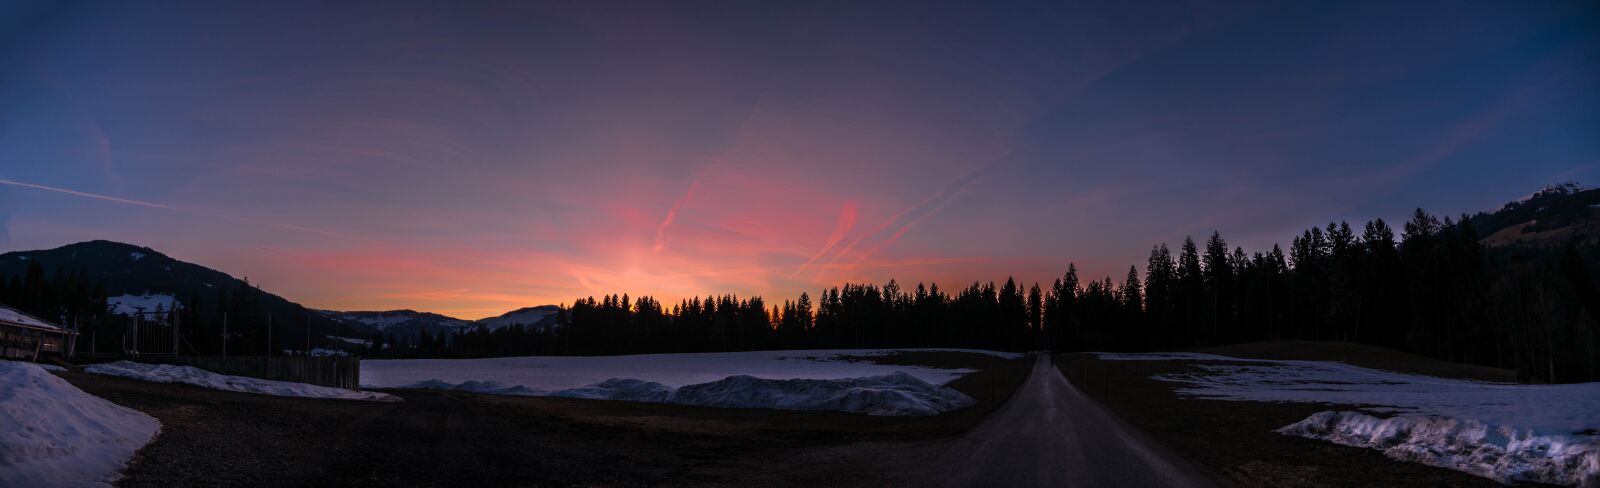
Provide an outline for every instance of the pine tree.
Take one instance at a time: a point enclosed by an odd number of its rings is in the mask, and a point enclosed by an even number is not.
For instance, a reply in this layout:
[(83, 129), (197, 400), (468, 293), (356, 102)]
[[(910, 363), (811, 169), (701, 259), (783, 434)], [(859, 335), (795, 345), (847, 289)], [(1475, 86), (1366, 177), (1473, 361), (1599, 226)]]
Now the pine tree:
[(1039, 349), (1039, 341), (1043, 324), (1043, 315), (1044, 311), (1043, 294), (1039, 285), (1036, 282), (1029, 290), (1027, 298), (1028, 330), (1028, 338), (1026, 347), (1029, 349)]
[(1202, 319), (1205, 289), (1205, 280), (1196, 244), (1192, 239), (1186, 237), (1178, 259), (1177, 277), (1179, 284), (1178, 307), (1184, 331), (1182, 345), (1189, 345), (1197, 343), (1200, 335), (1197, 328)]

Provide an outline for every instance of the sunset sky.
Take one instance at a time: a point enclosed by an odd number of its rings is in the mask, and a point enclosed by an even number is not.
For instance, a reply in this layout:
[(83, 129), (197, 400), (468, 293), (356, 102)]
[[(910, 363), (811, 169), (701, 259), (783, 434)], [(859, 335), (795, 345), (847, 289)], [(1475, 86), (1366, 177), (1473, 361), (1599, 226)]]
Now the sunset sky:
[(1255, 251), (1331, 219), (1400, 219), (1418, 205), (1443, 215), (1487, 210), (1555, 182), (1600, 183), (1600, 2), (1120, 2), (1090, 3), (908, 2), (387, 2), (322, 6), (292, 2), (37, 2), (0, 5), (0, 251), (47, 248), (98, 238), (133, 243), (233, 274), (311, 307), (347, 310), (418, 309), (474, 319), (518, 308), (607, 293), (651, 294), (668, 301), (716, 292), (784, 299), (849, 281), (937, 282), (950, 289), (976, 280), (1049, 282), (1074, 261), (1092, 277), (1122, 276), (1156, 244), (1219, 231), (1232, 243)]

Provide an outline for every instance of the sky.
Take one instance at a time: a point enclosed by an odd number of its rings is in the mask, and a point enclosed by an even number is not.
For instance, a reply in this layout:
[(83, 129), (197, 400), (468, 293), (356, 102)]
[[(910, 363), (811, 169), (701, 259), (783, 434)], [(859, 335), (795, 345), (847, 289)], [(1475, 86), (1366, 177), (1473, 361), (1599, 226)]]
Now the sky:
[(49, 248), (97, 238), (132, 243), (240, 276), (309, 307), (344, 310), (417, 309), (475, 320), (521, 307), (612, 293), (647, 294), (669, 302), (710, 294), (762, 295), (771, 303), (847, 282), (937, 283), (949, 290), (976, 281), (1050, 282), (1074, 262), (1090, 279), (1140, 269), (1153, 245), (1219, 233), (1232, 244), (1257, 252), (1331, 220), (1403, 219), (1416, 207), (1447, 215), (1488, 210), (1560, 181), (1600, 185), (1600, 3), (1590, 1), (1088, 2), (90, 2), (0, 1), (0, 251)]

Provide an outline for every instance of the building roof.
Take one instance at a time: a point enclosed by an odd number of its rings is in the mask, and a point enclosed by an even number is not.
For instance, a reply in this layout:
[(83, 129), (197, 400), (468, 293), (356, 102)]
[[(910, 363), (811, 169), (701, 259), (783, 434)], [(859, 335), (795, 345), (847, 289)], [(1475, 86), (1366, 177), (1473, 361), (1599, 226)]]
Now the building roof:
[(62, 328), (16, 310), (3, 304), (0, 304), (0, 325), (8, 325), (57, 332), (65, 332)]

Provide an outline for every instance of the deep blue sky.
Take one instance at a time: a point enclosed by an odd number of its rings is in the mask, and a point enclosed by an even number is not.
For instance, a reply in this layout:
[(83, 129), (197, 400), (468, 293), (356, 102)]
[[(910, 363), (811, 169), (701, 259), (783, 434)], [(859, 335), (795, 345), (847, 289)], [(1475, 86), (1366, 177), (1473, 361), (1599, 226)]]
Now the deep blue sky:
[(1093, 275), (1121, 276), (1155, 244), (1218, 232), (1254, 251), (1332, 219), (1401, 218), (1418, 205), (1443, 215), (1485, 210), (1560, 181), (1600, 182), (1600, 2), (1108, 2), (1104, 3), (760, 2), (529, 3), (39, 2), (0, 5), (0, 180), (0, 250), (40, 248), (99, 238), (139, 243), (253, 279), (308, 305), (340, 309), (405, 307), (475, 316), (608, 291), (676, 297), (722, 291), (785, 297), (847, 280), (968, 282), (1016, 277), (1047, 282), (1072, 260)]

